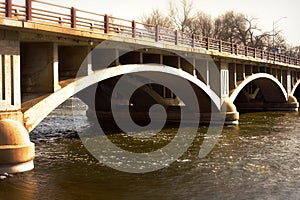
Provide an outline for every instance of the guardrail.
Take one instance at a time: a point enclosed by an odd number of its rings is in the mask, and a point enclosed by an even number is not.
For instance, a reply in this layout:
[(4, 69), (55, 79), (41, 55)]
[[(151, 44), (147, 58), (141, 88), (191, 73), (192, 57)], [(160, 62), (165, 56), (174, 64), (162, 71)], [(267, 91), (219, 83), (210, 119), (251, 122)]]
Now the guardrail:
[(182, 45), (199, 48), (205, 48), (206, 50), (215, 51), (237, 55), (249, 56), (250, 57), (279, 62), (300, 66), (300, 59), (291, 57), (287, 55), (277, 54), (273, 52), (232, 43), (198, 35), (185, 33), (177, 30), (156, 26), (123, 19), (82, 10), (71, 7), (71, 8), (42, 1), (38, 0), (24, 0), (24, 5), (13, 4), (13, 0), (0, 0), (0, 15), (3, 15), (8, 18), (13, 18), (17, 20), (30, 21), (55, 25), (75, 29), (79, 29), (108, 34), (117, 33), (124, 37), (139, 38), (156, 42), (160, 41), (170, 43), (177, 45)]

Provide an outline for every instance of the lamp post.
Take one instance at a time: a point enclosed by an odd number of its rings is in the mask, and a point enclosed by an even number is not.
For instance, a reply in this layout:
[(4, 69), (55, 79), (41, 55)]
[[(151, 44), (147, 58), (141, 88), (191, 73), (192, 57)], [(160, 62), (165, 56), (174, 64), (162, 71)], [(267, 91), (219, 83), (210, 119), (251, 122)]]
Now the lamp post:
[(288, 17), (282, 17), (274, 21), (273, 22), (273, 42), (274, 54), (276, 54), (275, 39), (275, 24), (282, 20), (282, 19), (286, 19)]

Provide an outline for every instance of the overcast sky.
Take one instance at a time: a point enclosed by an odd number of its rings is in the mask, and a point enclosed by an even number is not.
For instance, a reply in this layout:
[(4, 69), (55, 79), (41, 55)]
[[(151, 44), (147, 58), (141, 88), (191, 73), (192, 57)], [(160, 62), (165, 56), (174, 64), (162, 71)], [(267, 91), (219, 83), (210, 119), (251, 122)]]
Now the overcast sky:
[[(266, 31), (272, 31), (273, 21), (277, 22), (275, 25), (277, 30), (282, 30), (288, 42), (296, 45), (300, 45), (300, 0), (194, 0), (195, 10), (199, 10), (209, 14), (214, 17), (228, 10), (233, 10), (244, 13), (248, 16), (258, 18), (259, 26)], [(104, 14), (111, 14), (117, 17), (120, 17), (132, 20), (132, 19), (139, 20), (142, 15), (146, 13), (150, 13), (153, 8), (167, 9), (169, 0), (94, 0), (52, 0), (53, 3), (62, 4), (69, 6), (73, 6), (77, 8), (94, 11)], [(172, 0), (179, 4), (181, 0)], [(280, 19), (285, 16), (287, 18)], [(278, 19), (282, 20), (277, 21)]]

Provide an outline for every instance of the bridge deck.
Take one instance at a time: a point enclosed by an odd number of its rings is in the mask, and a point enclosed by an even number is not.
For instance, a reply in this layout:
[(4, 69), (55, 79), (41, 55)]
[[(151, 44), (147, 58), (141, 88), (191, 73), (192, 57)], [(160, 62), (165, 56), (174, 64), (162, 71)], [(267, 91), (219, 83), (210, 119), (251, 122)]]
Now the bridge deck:
[(41, 32), (47, 31), (55, 34), (72, 36), (75, 39), (85, 38), (90, 43), (98, 43), (104, 40), (110, 40), (144, 45), (161, 48), (206, 54), (219, 57), (233, 59), (238, 59), (242, 61), (257, 62), (269, 64), (274, 64), (294, 68), (300, 68), (300, 59), (291, 57), (260, 49), (249, 47), (198, 35), (184, 33), (177, 30), (146, 24), (105, 15), (62, 6), (36, 0), (26, 0), (26, 5), (13, 4), (11, 0), (0, 0), (0, 27), (5, 28), (12, 28), (24, 31), (26, 30), (30, 31)]

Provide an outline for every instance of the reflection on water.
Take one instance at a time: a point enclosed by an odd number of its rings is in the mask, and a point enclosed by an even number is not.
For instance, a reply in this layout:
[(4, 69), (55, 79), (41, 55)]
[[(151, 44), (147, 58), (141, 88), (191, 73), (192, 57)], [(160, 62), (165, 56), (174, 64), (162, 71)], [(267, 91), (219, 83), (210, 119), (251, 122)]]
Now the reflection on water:
[[(298, 114), (280, 112), (245, 114), (241, 115), (240, 125), (236, 127), (225, 127), (218, 143), (210, 154), (202, 160), (197, 156), (207, 128), (200, 127), (196, 138), (193, 144), (183, 156), (171, 165), (161, 170), (144, 174), (133, 174), (116, 171), (100, 163), (89, 154), (74, 131), (73, 116), (66, 110), (55, 110), (31, 135), (32, 141), (36, 143), (35, 170), (19, 174), (0, 182), (0, 199), (6, 200), (13, 199), (119, 199), (300, 199), (300, 158), (300, 118)], [(114, 135), (112, 140), (125, 148), (133, 148), (124, 142), (124, 135)], [(76, 117), (81, 118), (82, 132), (91, 126), (81, 111)], [(162, 130), (162, 140), (177, 130), (171, 129)]]

